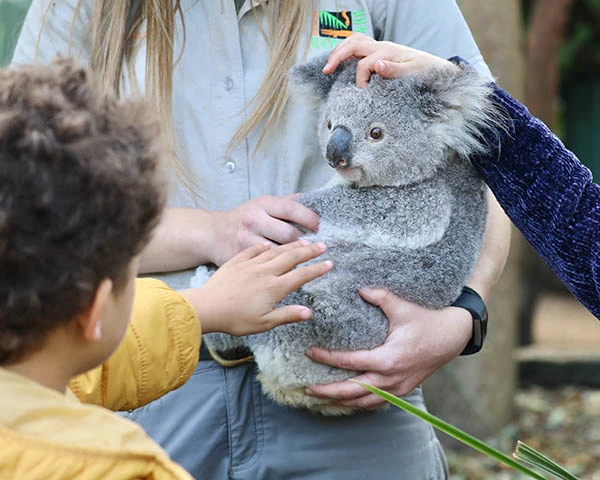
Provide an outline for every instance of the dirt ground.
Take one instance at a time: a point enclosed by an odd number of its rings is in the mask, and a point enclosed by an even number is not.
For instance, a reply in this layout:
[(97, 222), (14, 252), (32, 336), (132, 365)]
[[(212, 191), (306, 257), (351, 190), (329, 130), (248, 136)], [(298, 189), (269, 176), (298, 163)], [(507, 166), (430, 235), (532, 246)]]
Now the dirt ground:
[[(504, 429), (492, 438), (484, 440), (506, 454), (511, 454), (517, 440), (521, 440), (549, 456), (582, 480), (600, 480), (600, 389), (567, 386), (557, 389), (530, 387), (516, 391), (514, 418)], [(600, 322), (572, 298), (559, 295), (546, 295), (538, 302), (533, 326), (534, 348), (561, 354), (596, 357), (600, 356)], [(452, 480), (508, 480), (530, 478), (504, 467), (471, 449), (459, 452), (447, 451)]]

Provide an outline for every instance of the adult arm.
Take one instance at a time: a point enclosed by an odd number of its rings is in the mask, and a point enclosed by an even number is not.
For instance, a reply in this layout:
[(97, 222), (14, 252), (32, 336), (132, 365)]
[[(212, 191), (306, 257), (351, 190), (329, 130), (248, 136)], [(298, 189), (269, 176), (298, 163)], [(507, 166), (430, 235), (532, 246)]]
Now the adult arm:
[(499, 130), (490, 142), (497, 147), (487, 154), (474, 157), (473, 162), (514, 224), (580, 302), (600, 319), (599, 269), (600, 265), (600, 186), (594, 183), (590, 172), (541, 121), (533, 117), (526, 108), (498, 86), (494, 84), (494, 101), (509, 117), (505, 130)]
[(221, 265), (236, 254), (253, 245), (266, 242), (272, 245), (285, 244), (298, 240), (304, 233), (300, 228), (314, 231), (318, 229), (318, 215), (297, 201), (297, 195), (278, 197), (265, 195), (248, 201), (237, 207), (226, 211), (209, 211), (197, 208), (167, 208), (152, 240), (142, 255), (140, 269), (141, 273), (164, 272), (196, 267), (201, 264), (211, 263)]

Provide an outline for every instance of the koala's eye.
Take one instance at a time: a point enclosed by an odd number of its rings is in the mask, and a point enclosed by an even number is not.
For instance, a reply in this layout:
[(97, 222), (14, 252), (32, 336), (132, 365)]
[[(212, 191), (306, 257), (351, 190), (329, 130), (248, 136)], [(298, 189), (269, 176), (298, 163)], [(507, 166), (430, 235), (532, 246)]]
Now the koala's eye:
[(382, 129), (378, 127), (375, 127), (371, 129), (369, 133), (369, 138), (373, 139), (374, 140), (380, 140), (383, 136), (383, 131)]
[(332, 126), (332, 124), (331, 120), (328, 120), (327, 125), (328, 130), (331, 130)]

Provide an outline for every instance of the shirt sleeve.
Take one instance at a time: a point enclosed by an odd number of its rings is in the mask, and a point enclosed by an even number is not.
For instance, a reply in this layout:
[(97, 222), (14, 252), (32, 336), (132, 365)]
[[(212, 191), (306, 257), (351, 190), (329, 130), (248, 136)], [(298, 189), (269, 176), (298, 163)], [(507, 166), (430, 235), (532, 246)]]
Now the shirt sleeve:
[(71, 57), (83, 64), (88, 64), (90, 56), (91, 46), (90, 29), (92, 10), (92, 0), (83, 0), (79, 6), (77, 0), (33, 0), (26, 16), (12, 59), (12, 64), (26, 64), (34, 62), (47, 63), (59, 55), (65, 57)]
[(494, 101), (508, 117), (505, 129), (498, 129), (490, 134), (490, 151), (484, 155), (474, 157), (473, 162), (514, 224), (580, 302), (600, 319), (599, 269), (600, 255), (600, 185), (593, 183), (591, 173), (542, 122), (531, 115), (526, 108), (495, 84)]
[(467, 24), (455, 0), (387, 0), (385, 11), (382, 7), (383, 2), (372, 0), (372, 12), (375, 31), (380, 32), (381, 38), (376, 39), (390, 41), (428, 52), (443, 58), (458, 56), (462, 57), (482, 75), (491, 78), (491, 73), (482, 56)]
[(181, 386), (191, 375), (198, 363), (201, 333), (200, 325), (193, 308), (186, 299), (157, 279), (138, 279), (130, 326), (120, 346), (106, 363), (73, 379), (70, 384), (70, 388), (80, 401), (103, 406), (116, 411), (138, 408)]

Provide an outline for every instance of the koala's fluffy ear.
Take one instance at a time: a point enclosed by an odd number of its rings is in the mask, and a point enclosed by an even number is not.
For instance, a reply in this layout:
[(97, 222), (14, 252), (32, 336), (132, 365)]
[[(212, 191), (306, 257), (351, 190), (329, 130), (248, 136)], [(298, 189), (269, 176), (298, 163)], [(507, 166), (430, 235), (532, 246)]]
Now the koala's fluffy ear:
[(293, 96), (309, 103), (319, 103), (326, 98), (339, 75), (344, 69), (346, 65), (342, 64), (331, 74), (324, 74), (322, 70), (326, 64), (329, 56), (328, 53), (310, 60), (304, 64), (293, 67), (289, 73), (290, 79), (290, 84)]
[(432, 125), (431, 132), (445, 145), (465, 157), (483, 150), (487, 147), (483, 132), (488, 129), (502, 128), (503, 116), (494, 105), (491, 99), (492, 91), (491, 80), (481, 76), (473, 68), (449, 70), (431, 70), (422, 75), (420, 84), (415, 85), (421, 99), (421, 109), (425, 115), (429, 117)]

